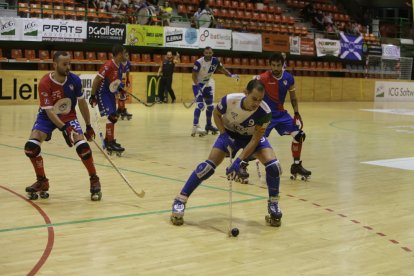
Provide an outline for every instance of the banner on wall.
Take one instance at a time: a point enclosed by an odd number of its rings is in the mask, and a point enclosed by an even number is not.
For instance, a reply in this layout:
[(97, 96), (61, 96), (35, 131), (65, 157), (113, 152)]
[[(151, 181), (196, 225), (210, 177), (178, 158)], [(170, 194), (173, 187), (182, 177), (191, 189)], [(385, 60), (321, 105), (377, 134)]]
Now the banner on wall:
[(339, 40), (335, 40), (325, 39), (316, 38), (315, 41), (317, 55), (318, 57), (327, 55), (338, 56), (340, 52), (341, 48), (340, 42)]
[(42, 25), (43, 25), (41, 20), (36, 18), (17, 18), (5, 17), (0, 19), (0, 40), (25, 41), (42, 41)]
[(349, 35), (344, 33), (345, 32), (340, 32), (340, 42), (341, 48), (340, 57), (341, 59), (354, 60), (362, 60), (363, 36), (362, 38), (361, 34), (360, 36)]
[(382, 44), (382, 57), (385, 59), (399, 59), (400, 57), (400, 47), (395, 45), (387, 44)]
[(382, 48), (380, 44), (370, 43), (364, 43), (363, 46), (363, 53), (367, 55), (375, 55), (382, 56)]
[(183, 28), (165, 27), (164, 30), (164, 43), (165, 47), (186, 48), (194, 48), (198, 49), (199, 47), (198, 34), (198, 30), (193, 28)]
[(310, 38), (301, 38), (300, 41), (300, 54), (306, 56), (314, 56), (315, 54), (315, 43), (314, 39)]
[(232, 32), (232, 50), (235, 51), (241, 51), (258, 52), (262, 52), (262, 43), (261, 34), (244, 33), (236, 32)]
[(266, 33), (262, 33), (262, 46), (264, 51), (290, 52), (289, 43), (289, 36), (287, 35), (279, 35)]
[(44, 72), (30, 71), (10, 71), (4, 70), (0, 72), (0, 104), (39, 104), (38, 89), (38, 83), (45, 73)]
[(300, 55), (301, 53), (301, 48), (300, 46), (301, 42), (301, 38), (298, 36), (291, 36), (290, 39), (290, 54), (293, 55)]
[(159, 100), (158, 91), (160, 83), (161, 77), (156, 75), (148, 75), (147, 78), (147, 101), (148, 103), (152, 103), (158, 100)]
[(42, 36), (42, 41), (67, 42), (84, 42), (87, 38), (87, 22), (85, 21), (61, 20), (57, 20), (43, 19)]
[(124, 44), (126, 36), (126, 28), (124, 24), (112, 24), (104, 23), (88, 22), (87, 25), (87, 42), (110, 43), (117, 43)]
[(374, 101), (381, 102), (414, 102), (414, 82), (392, 82), (376, 81), (375, 86)]
[(81, 74), (77, 76), (79, 76), (82, 82), (82, 91), (84, 94), (86, 99), (89, 99), (91, 93), (93, 80), (96, 76), (96, 74)]
[(160, 26), (149, 26), (145, 25), (127, 24), (127, 31), (126, 44), (132, 46), (145, 46), (160, 47), (164, 46), (164, 28)]
[(232, 32), (231, 30), (221, 29), (205, 28), (201, 28), (200, 27), (198, 36), (199, 38), (199, 48), (204, 48), (208, 46), (212, 47), (214, 49), (224, 49), (228, 50), (231, 49), (232, 36)]

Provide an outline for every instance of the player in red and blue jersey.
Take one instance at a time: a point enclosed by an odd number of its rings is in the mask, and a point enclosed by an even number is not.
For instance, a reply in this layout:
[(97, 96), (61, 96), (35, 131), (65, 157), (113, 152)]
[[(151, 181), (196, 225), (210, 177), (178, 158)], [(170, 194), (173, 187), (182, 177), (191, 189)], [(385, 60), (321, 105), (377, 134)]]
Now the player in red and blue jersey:
[[(272, 111), (272, 120), (265, 133), (266, 138), (274, 128), (280, 135), (291, 135), (293, 139), (291, 148), (294, 161), (291, 167), (291, 174), (295, 179), (297, 174), (302, 175), (306, 180), (311, 174), (311, 172), (303, 168), (302, 163), (300, 159), (301, 155), (302, 144), (305, 140), (306, 136), (302, 130), (303, 126), (303, 122), (300, 114), (299, 113), (298, 102), (296, 97), (294, 77), (288, 72), (284, 70), (285, 58), (281, 53), (273, 53), (269, 59), (269, 62), (271, 69), (255, 77), (264, 84), (266, 91), (264, 101), (268, 104)], [(291, 102), (294, 112), (294, 117), (292, 118), (284, 107), (284, 104), (287, 93), (289, 93)]]
[[(82, 91), (82, 86), (80, 78), (76, 75), (70, 72), (70, 57), (67, 52), (57, 51), (53, 57), (55, 71), (47, 74), (40, 80), (38, 89), (40, 101), (40, 108), (29, 139), (25, 145), (25, 155), (30, 158), (32, 163), (38, 180), (32, 185), (26, 188), (30, 199), (37, 199), (39, 193), (42, 198), (48, 198), (49, 181), (46, 177), (41, 154), (41, 145), (43, 141), (49, 141), (52, 136), (52, 132), (57, 128), (61, 131), (66, 142), (69, 147), (75, 146), (77, 152), (83, 163), (87, 169), (90, 176), (90, 184), (91, 200), (101, 200), (101, 185), (94, 166), (91, 148), (85, 140), (91, 141), (95, 138), (95, 134), (90, 122), (90, 116), (87, 102)], [(75, 107), (78, 102), (83, 119), (86, 123), (86, 131), (84, 135), (76, 114)]]
[(132, 118), (132, 114), (130, 114), (127, 110), (125, 105), (126, 103), (127, 97), (128, 99), (127, 94), (125, 90), (129, 88), (130, 86), (130, 79), (131, 63), (129, 60), (129, 54), (127, 51), (124, 56), (124, 60), (121, 63), (119, 67), (119, 74), (121, 78), (122, 82), (124, 79), (125, 81), (121, 83), (121, 89), (118, 98), (118, 107), (117, 112), (119, 116), (121, 116), (122, 121), (125, 117), (129, 120)]
[(92, 107), (98, 105), (101, 117), (107, 116), (108, 120), (106, 124), (106, 134), (104, 142), (106, 149), (110, 155), (113, 151), (119, 154), (125, 150), (114, 138), (114, 134), (115, 124), (118, 120), (119, 116), (117, 112), (116, 103), (116, 95), (122, 87), (121, 88), (120, 64), (125, 58), (124, 56), (126, 52), (125, 48), (121, 45), (115, 45), (112, 50), (113, 59), (106, 61), (101, 67), (92, 84), (91, 95), (89, 101)]

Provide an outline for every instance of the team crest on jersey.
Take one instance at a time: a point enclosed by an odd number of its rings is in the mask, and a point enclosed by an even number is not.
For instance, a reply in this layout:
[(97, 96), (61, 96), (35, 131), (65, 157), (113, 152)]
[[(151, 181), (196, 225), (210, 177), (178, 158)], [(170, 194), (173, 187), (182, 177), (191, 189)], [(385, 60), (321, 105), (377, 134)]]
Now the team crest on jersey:
[(45, 92), (40, 93), (43, 95), (41, 96), (47, 97), (49, 95), (47, 94), (49, 93)]
[(74, 89), (74, 88), (73, 84), (70, 84), (69, 87), (72, 92)]
[(238, 115), (237, 113), (233, 112), (231, 112), (231, 115), (233, 119), (234, 121), (235, 119)]
[(286, 86), (288, 82), (286, 81), (288, 80), (284, 80), (283, 83), (285, 86)]
[(248, 122), (248, 126), (250, 127), (255, 125), (255, 121), (252, 119), (251, 118)]

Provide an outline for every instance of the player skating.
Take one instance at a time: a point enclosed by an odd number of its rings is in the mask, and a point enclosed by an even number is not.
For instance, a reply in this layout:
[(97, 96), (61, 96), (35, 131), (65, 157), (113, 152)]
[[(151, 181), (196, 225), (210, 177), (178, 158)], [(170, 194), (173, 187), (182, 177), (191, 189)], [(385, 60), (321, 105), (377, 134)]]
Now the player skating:
[[(61, 131), (66, 142), (69, 147), (75, 146), (76, 151), (88, 171), (90, 178), (90, 187), (91, 199), (95, 201), (101, 199), (101, 185), (94, 166), (91, 148), (85, 140), (91, 141), (95, 138), (95, 134), (90, 122), (90, 116), (88, 107), (82, 91), (82, 86), (80, 78), (76, 75), (70, 72), (70, 57), (67, 52), (57, 51), (53, 57), (55, 71), (47, 74), (40, 80), (38, 89), (40, 101), (40, 108), (29, 139), (25, 145), (25, 155), (30, 158), (36, 174), (37, 180), (33, 185), (26, 187), (29, 199), (36, 200), (40, 194), (40, 198), (48, 198), (49, 182), (44, 171), (43, 160), (41, 153), (41, 145), (43, 141), (50, 141), (53, 131), (57, 128)], [(77, 117), (75, 107), (78, 102), (79, 108), (86, 125), (85, 137)]]
[(118, 107), (117, 112), (118, 114), (121, 118), (123, 121), (126, 117), (127, 120), (131, 120), (133, 115), (129, 113), (126, 107), (127, 93), (125, 93), (124, 88), (125, 90), (129, 88), (130, 88), (130, 77), (131, 63), (129, 60), (129, 54), (127, 51), (124, 56), (124, 58), (119, 67), (119, 72), (121, 79), (121, 80), (125, 79), (125, 83), (121, 83), (121, 88), (120, 92), (118, 96)]
[(115, 45), (112, 50), (113, 59), (106, 62), (102, 65), (92, 84), (91, 95), (89, 101), (92, 107), (98, 105), (101, 116), (107, 116), (106, 130), (106, 134), (104, 142), (109, 155), (115, 152), (119, 157), (125, 150), (120, 144), (116, 142), (114, 132), (116, 123), (119, 117), (116, 107), (116, 94), (119, 91), (121, 83), (121, 77), (119, 71), (119, 67), (122, 61), (124, 61), (126, 52), (125, 48), (121, 45)]
[[(192, 87), (195, 98), (196, 98), (192, 131), (190, 136), (197, 136), (195, 135), (203, 136), (209, 133), (216, 134), (218, 133), (218, 129), (212, 125), (211, 119), (214, 107), (213, 103), (214, 99), (214, 86), (211, 78), (214, 73), (217, 70), (229, 77), (235, 78), (238, 82), (239, 76), (235, 74), (231, 74), (221, 63), (217, 57), (213, 57), (213, 49), (210, 47), (205, 47), (203, 54), (204, 56), (195, 61), (192, 72), (193, 87)], [(199, 118), (206, 105), (206, 125), (203, 131), (199, 124)]]
[(171, 222), (175, 225), (182, 225), (184, 221), (183, 217), (187, 200), (194, 190), (204, 181), (214, 174), (216, 167), (221, 164), (226, 155), (230, 153), (237, 154), (238, 150), (243, 149), (239, 155), (230, 166), (226, 169), (226, 173), (229, 179), (237, 179), (240, 175), (240, 168), (244, 162), (243, 160), (252, 155), (259, 159), (262, 164), (266, 167), (266, 179), (268, 187), (269, 198), (268, 203), (268, 214), (265, 220), (272, 226), (280, 226), (281, 223), (282, 213), (279, 207), (279, 191), (281, 168), (273, 150), (266, 137), (263, 136), (266, 129), (271, 119), (271, 111), (269, 107), (263, 100), (265, 94), (263, 84), (257, 80), (251, 80), (248, 84), (244, 93), (237, 93), (229, 94), (221, 99), (214, 111), (214, 120), (220, 132), (220, 134), (215, 142), (207, 160), (197, 165), (196, 169), (192, 173), (178, 196), (174, 199), (172, 207)]

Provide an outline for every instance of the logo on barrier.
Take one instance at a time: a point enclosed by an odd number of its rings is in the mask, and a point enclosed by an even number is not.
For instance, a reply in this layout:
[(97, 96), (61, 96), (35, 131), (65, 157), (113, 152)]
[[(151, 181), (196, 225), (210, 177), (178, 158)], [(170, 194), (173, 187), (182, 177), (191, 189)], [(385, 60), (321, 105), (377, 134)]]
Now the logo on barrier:
[(151, 75), (147, 76), (147, 102), (150, 103), (155, 101), (155, 97), (158, 96), (158, 91), (161, 78), (155, 75)]
[(385, 87), (383, 85), (379, 85), (381, 86), (378, 86), (375, 93), (375, 97), (384, 97), (385, 95)]

